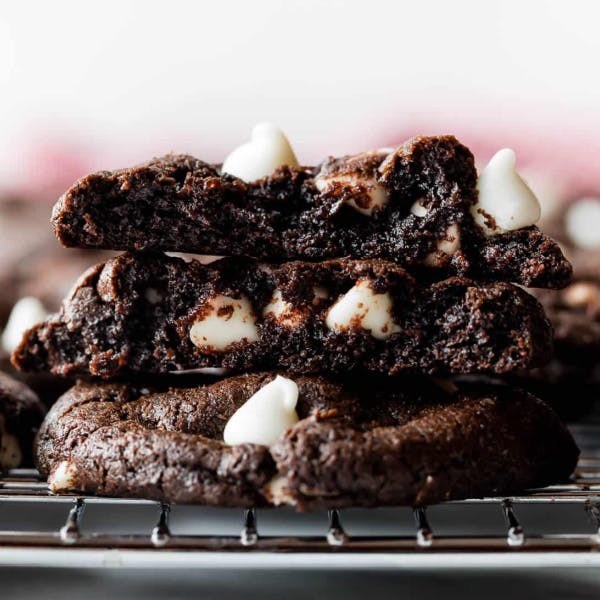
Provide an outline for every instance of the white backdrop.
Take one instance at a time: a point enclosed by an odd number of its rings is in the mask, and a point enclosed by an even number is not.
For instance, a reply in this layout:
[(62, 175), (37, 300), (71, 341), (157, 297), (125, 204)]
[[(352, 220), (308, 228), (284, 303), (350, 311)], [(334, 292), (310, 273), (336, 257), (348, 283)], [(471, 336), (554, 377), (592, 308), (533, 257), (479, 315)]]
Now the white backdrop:
[(579, 179), (593, 179), (600, 150), (599, 1), (507, 0), (492, 3), (470, 0), (404, 2), (377, 0), (320, 1), (230, 0), (222, 2), (105, 0), (98, 2), (54, 0), (47, 2), (22, 1), (0, 3), (0, 185), (36, 186), (32, 170), (42, 179), (59, 179), (91, 168), (120, 166), (171, 150), (186, 151), (216, 161), (247, 135), (253, 122), (273, 119), (285, 128), (303, 162), (312, 162), (329, 153), (343, 153), (396, 142), (415, 132), (456, 132), (485, 158), (496, 146), (513, 145), (525, 161), (541, 161), (555, 171), (576, 172)]

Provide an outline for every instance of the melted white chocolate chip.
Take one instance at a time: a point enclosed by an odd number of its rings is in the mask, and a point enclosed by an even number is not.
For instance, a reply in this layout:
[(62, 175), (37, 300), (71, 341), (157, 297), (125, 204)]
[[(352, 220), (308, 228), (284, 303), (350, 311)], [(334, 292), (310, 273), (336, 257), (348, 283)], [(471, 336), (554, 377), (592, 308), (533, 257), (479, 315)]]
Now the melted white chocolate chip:
[(325, 322), (328, 328), (334, 331), (345, 331), (351, 329), (361, 328), (368, 331), (377, 339), (385, 339), (400, 330), (399, 326), (394, 322), (392, 317), (393, 303), (389, 293), (376, 293), (371, 287), (371, 283), (367, 278), (359, 281), (347, 293), (340, 297), (327, 313)]
[(44, 321), (49, 315), (41, 301), (34, 297), (23, 297), (15, 303), (11, 312), (2, 336), (2, 347), (8, 352), (12, 352), (20, 343), (24, 333), (30, 328), (42, 321)]
[[(325, 194), (334, 190), (338, 187), (348, 187), (353, 189), (353, 193), (348, 195), (348, 198), (344, 200), (347, 205), (352, 207), (363, 215), (370, 216), (387, 205), (389, 201), (389, 195), (386, 189), (382, 185), (378, 183), (374, 177), (362, 177), (357, 174), (337, 174), (333, 173), (329, 175), (316, 176), (315, 181), (315, 185), (320, 192)], [(360, 196), (362, 201), (359, 203), (356, 199), (356, 195)]]
[(256, 321), (250, 301), (243, 295), (237, 299), (218, 294), (203, 309), (202, 317), (191, 326), (190, 333), (190, 339), (197, 347), (220, 351), (225, 349), (233, 343), (244, 341), (253, 342), (259, 339), (258, 330), (256, 326)]
[(298, 161), (287, 138), (279, 128), (271, 123), (260, 123), (253, 128), (250, 141), (236, 148), (224, 161), (222, 167), (222, 172), (235, 176), (247, 182), (252, 182), (272, 174), (276, 168), (283, 165), (298, 166)]
[(516, 170), (515, 165), (515, 154), (513, 150), (507, 148), (497, 152), (479, 176), (477, 186), (479, 194), (478, 202), (471, 208), (471, 212), (476, 222), (488, 236), (519, 229), (533, 225), (540, 219), (541, 213), (540, 203), (532, 191)]
[(266, 498), (275, 506), (288, 505), (295, 505), (296, 501), (290, 492), (288, 486), (288, 482), (287, 478), (281, 475), (276, 475), (264, 486), (263, 491)]
[[(281, 290), (277, 289), (273, 293), (271, 300), (265, 307), (263, 311), (263, 315), (277, 321), (281, 325), (290, 328), (298, 327), (304, 322), (308, 315), (307, 313), (302, 311), (283, 299)], [(326, 289), (316, 285), (313, 289), (313, 294), (312, 305), (316, 306), (323, 300), (327, 299), (329, 295)]]
[(427, 216), (428, 210), (422, 203), (422, 199), (419, 199), (412, 204), (410, 208), (410, 212), (414, 215), (418, 217), (422, 217)]
[(295, 382), (291, 380), (278, 375), (276, 378), (261, 388), (240, 407), (231, 417), (225, 427), (223, 436), (226, 444), (233, 445), (248, 443), (270, 446), (280, 439), (284, 433), (298, 421), (298, 416), (295, 410), (298, 398), (298, 388)]
[(302, 311), (296, 308), (290, 303), (284, 300), (283, 299), (281, 291), (276, 288), (269, 303), (263, 310), (263, 315), (272, 318), (285, 327), (292, 328), (299, 326), (303, 321), (305, 317)]
[(48, 479), (48, 483), (50, 490), (56, 493), (63, 491), (68, 491), (72, 490), (76, 479), (77, 473), (76, 467), (70, 462), (65, 460), (60, 462), (51, 472)]
[(447, 227), (444, 238), (437, 241), (437, 250), (428, 254), (423, 261), (425, 265), (433, 267), (439, 266), (442, 262), (441, 258), (439, 254), (443, 254), (451, 258), (460, 248), (461, 243), (460, 238), (460, 231), (457, 224), (452, 224)]

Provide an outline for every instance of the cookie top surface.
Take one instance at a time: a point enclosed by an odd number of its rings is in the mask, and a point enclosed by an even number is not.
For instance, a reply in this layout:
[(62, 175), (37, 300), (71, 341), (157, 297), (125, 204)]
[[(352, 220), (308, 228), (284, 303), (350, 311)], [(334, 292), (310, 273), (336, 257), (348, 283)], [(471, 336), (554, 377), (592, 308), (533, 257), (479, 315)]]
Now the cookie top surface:
[(95, 173), (80, 180), (61, 197), (53, 211), (53, 224), (59, 240), (66, 246), (128, 250), (148, 249), (234, 256), (251, 256), (267, 261), (322, 260), (344, 256), (388, 259), (417, 272), (434, 273), (441, 278), (455, 273), (480, 280), (512, 281), (532, 287), (561, 287), (567, 284), (572, 270), (556, 243), (533, 226), (487, 235), (475, 221), (471, 212), (478, 200), (473, 154), (452, 136), (420, 137), (411, 139), (393, 151), (373, 151), (354, 156), (330, 158), (317, 167), (281, 167), (268, 177), (249, 183), (220, 172), (220, 168), (187, 155), (168, 155), (133, 168)]
[(339, 380), (321, 377), (292, 376), (298, 387), (298, 422), (270, 447), (254, 444), (226, 445), (223, 440), (224, 425), (247, 400), (275, 377), (275, 373), (257, 373), (232, 377), (210, 385), (176, 389), (146, 389), (126, 384), (78, 384), (51, 409), (39, 434), (36, 449), (36, 462), (57, 489), (79, 490), (109, 495), (124, 495), (209, 504), (246, 506), (285, 502), (304, 510), (335, 506), (433, 503), (445, 499), (513, 491), (567, 478), (575, 464), (578, 452), (569, 434), (549, 408), (528, 394), (497, 386), (475, 385), (443, 388), (422, 378), (393, 379), (380, 377)]

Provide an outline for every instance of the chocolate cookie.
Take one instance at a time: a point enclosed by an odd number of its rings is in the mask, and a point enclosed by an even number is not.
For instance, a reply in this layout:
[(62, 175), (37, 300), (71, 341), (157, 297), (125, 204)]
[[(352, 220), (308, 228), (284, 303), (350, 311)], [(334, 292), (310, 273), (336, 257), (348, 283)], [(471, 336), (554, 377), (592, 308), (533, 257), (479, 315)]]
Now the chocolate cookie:
[(0, 372), (0, 471), (32, 464), (32, 447), (35, 434), (45, 414), (45, 409), (35, 393), (24, 384), (15, 380), (4, 373)]
[[(250, 256), (275, 262), (289, 260), (320, 260), (344, 256), (388, 259), (413, 270), (437, 271), (438, 277), (456, 274), (479, 280), (513, 281), (531, 287), (562, 287), (568, 282), (572, 269), (556, 243), (533, 226), (507, 231), (485, 232), (472, 216), (477, 213), (477, 177), (472, 153), (452, 136), (416, 137), (394, 150), (376, 151), (340, 158), (330, 158), (317, 167), (280, 167), (272, 175), (251, 183), (220, 172), (220, 168), (186, 155), (168, 155), (133, 168), (91, 174), (75, 183), (56, 203), (52, 219), (59, 241), (70, 247), (134, 250), (149, 249), (235, 256)], [(487, 225), (493, 226), (495, 220), (486, 212)]]
[(582, 417), (589, 411), (600, 396), (600, 281), (582, 279), (576, 281), (561, 291), (533, 290), (534, 295), (540, 300), (554, 329), (554, 357), (547, 366), (511, 375), (507, 379), (511, 382), (530, 391), (552, 405), (563, 418), (570, 420)]
[(160, 373), (206, 367), (221, 367), (238, 370), (284, 367), (295, 372), (331, 372), (366, 371), (393, 374), (409, 370), (430, 373), (503, 372), (540, 365), (549, 359), (551, 351), (551, 329), (538, 302), (521, 289), (506, 283), (484, 284), (457, 277), (422, 286), (398, 265), (380, 260), (357, 261), (346, 259), (316, 263), (299, 262), (270, 265), (242, 259), (224, 259), (207, 265), (154, 253), (128, 253), (95, 266), (82, 277), (57, 314), (29, 330), (13, 354), (13, 363), (23, 371), (48, 371), (61, 375), (89, 374), (105, 378), (139, 372)]
[(38, 434), (35, 451), (36, 463), (54, 490), (226, 506), (290, 504), (300, 511), (333, 507), (395, 505), (423, 505), (451, 499), (513, 493), (567, 479), (575, 466), (579, 451), (567, 430), (544, 403), (525, 393), (500, 387), (462, 384), (447, 391), (421, 378), (345, 378), (343, 382), (321, 377), (293, 376), (298, 388), (297, 421), (272, 447), (247, 443), (229, 446), (223, 440), (225, 425), (240, 406), (275, 377), (272, 372), (236, 376), (210, 385), (161, 391), (140, 388), (130, 384), (78, 384), (53, 406)]

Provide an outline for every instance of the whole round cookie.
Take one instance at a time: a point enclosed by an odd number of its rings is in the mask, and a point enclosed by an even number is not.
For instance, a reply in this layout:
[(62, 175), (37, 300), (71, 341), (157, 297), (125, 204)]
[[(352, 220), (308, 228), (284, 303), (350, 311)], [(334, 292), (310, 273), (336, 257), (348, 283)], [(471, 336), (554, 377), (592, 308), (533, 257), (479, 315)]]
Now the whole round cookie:
[(23, 383), (15, 380), (4, 373), (0, 372), (0, 471), (32, 464), (32, 448), (35, 435), (44, 416), (45, 408), (35, 393)]
[(238, 375), (206, 386), (152, 390), (125, 383), (78, 383), (52, 407), (37, 437), (35, 456), (38, 469), (47, 476), (52, 490), (224, 506), (256, 506), (288, 504), (301, 511), (333, 507), (395, 505), (420, 505), (465, 497), (504, 494), (568, 479), (576, 463), (578, 451), (573, 439), (551, 409), (531, 395), (501, 387), (462, 384), (442, 386), (422, 378), (367, 377), (341, 380), (282, 374), (289, 387), (297, 386), (296, 414), (271, 444), (232, 443), (231, 423), (236, 420), (238, 442), (250, 438), (252, 425), (269, 429), (278, 405), (277, 391), (263, 398), (272, 408), (239, 417), (242, 412), (253, 412), (253, 400), (277, 378), (273, 372)]

